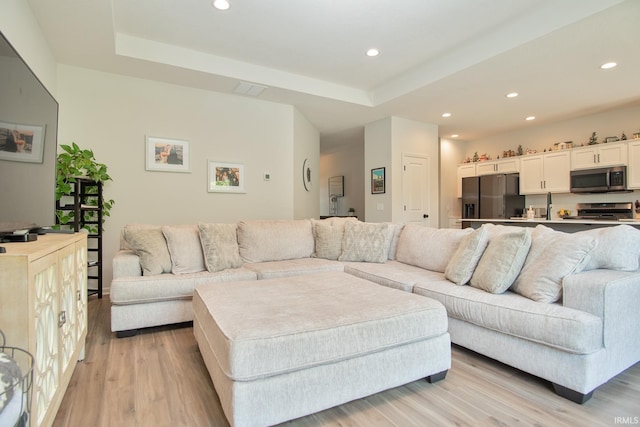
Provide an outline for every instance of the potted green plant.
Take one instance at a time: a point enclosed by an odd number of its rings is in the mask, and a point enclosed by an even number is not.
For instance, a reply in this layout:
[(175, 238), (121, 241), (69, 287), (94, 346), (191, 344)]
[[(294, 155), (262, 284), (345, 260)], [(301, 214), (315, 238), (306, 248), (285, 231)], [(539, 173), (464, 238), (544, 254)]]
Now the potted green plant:
[(352, 207), (351, 206), (348, 210), (348, 216), (355, 216), (355, 209)]
[[(73, 190), (75, 182), (79, 179), (86, 179), (91, 181), (103, 183), (112, 179), (107, 172), (107, 166), (96, 161), (92, 150), (82, 149), (74, 142), (70, 145), (61, 145), (62, 152), (58, 154), (56, 166), (56, 182), (55, 195), (56, 201), (60, 201), (66, 196), (70, 196)], [(56, 214), (58, 221), (57, 229), (62, 225), (67, 225), (73, 223), (74, 219), (74, 210), (56, 210)], [(102, 208), (102, 223), (110, 214), (110, 210), (115, 202), (111, 199), (103, 199)], [(97, 197), (89, 197), (86, 202), (91, 205), (97, 206), (98, 202)], [(97, 233), (97, 225), (86, 225), (85, 228), (91, 233)], [(89, 187), (87, 193), (97, 193), (97, 187)], [(96, 215), (96, 212), (88, 212), (84, 215)]]

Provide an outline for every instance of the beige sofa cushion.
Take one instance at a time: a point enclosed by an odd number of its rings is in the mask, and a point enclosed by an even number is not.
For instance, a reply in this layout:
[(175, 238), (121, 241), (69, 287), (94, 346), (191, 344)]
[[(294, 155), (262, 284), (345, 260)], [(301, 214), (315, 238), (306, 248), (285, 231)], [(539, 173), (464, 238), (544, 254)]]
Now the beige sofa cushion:
[(240, 257), (246, 262), (256, 262), (273, 261), (311, 257), (315, 249), (315, 244), (310, 220), (256, 220), (254, 221), (239, 221), (237, 230)]
[(314, 223), (316, 240), (315, 241), (315, 253), (316, 257), (331, 260), (337, 260), (341, 253), (342, 249), (342, 239), (343, 239), (345, 223), (343, 222), (333, 222), (315, 221)]
[(172, 266), (171, 272), (174, 274), (181, 274), (201, 272), (206, 270), (204, 260), (198, 229), (196, 225), (177, 225), (173, 226), (162, 226), (162, 231), (165, 237), (171, 258)]
[(342, 250), (338, 259), (341, 261), (349, 261), (372, 262), (383, 263), (387, 260), (388, 252), (388, 246), (391, 236), (388, 232), (388, 224), (384, 223), (347, 222), (345, 225), (344, 235), (342, 241)]
[(458, 285), (464, 285), (468, 283), (472, 276), (488, 244), (488, 231), (484, 225), (470, 234), (466, 235), (454, 253), (445, 270), (445, 277), (452, 282)]
[(598, 228), (577, 233), (584, 234), (597, 238), (598, 244), (591, 253), (590, 259), (584, 270), (601, 269), (599, 268), (626, 271), (634, 271), (639, 268), (640, 248), (640, 230), (628, 225), (618, 225), (620, 226)]
[(238, 268), (243, 264), (239, 254), (239, 249), (237, 241), (237, 224), (217, 224), (199, 223), (198, 227), (200, 239), (204, 256), (205, 266), (209, 272), (215, 272), (230, 268)]
[(123, 232), (123, 236), (129, 248), (139, 257), (143, 275), (154, 275), (171, 272), (172, 266), (171, 259), (167, 245), (161, 226), (157, 226), (142, 224), (130, 224), (125, 226)]
[(396, 255), (396, 260), (401, 262), (420, 267), (430, 270), (444, 273), (447, 265), (464, 237), (474, 231), (470, 228), (462, 229), (440, 229), (432, 228), (410, 223), (405, 225), (399, 238)]
[(538, 302), (551, 303), (559, 300), (562, 295), (562, 280), (565, 276), (582, 271), (588, 260), (589, 255), (596, 245), (596, 239), (589, 234), (575, 233), (563, 233), (539, 224), (532, 233), (532, 241), (529, 253), (520, 273), (511, 288), (514, 292)]
[(505, 292), (513, 283), (519, 274), (528, 254), (531, 244), (531, 232), (529, 228), (520, 228), (515, 231), (501, 234), (495, 237), (490, 241), (479, 262), (470, 282), (471, 286), (484, 290), (488, 292), (497, 294)]

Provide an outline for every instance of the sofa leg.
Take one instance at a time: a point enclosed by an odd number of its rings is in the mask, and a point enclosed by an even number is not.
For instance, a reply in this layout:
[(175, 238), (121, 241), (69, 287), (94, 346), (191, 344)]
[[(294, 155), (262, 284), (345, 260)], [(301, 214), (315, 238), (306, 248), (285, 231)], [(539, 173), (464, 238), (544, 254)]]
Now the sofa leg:
[(585, 394), (578, 392), (557, 384), (553, 383), (553, 387), (556, 394), (562, 397), (579, 404), (583, 404), (591, 398), (593, 394), (593, 389), (590, 393)]
[(131, 337), (136, 335), (138, 331), (137, 329), (134, 329), (130, 330), (116, 331), (116, 334), (117, 338), (122, 338)]
[(444, 380), (447, 374), (448, 370), (443, 371), (426, 377), (426, 380), (430, 383), (434, 383), (439, 381)]

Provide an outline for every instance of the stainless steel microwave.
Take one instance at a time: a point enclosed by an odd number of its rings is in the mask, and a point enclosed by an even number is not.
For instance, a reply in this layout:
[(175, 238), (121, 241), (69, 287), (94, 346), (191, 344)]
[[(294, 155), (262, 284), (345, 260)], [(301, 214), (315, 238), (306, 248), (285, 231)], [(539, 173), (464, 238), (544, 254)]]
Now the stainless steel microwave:
[(604, 168), (590, 169), (571, 171), (570, 175), (571, 193), (596, 193), (620, 191), (627, 191), (627, 179), (626, 166), (618, 166)]

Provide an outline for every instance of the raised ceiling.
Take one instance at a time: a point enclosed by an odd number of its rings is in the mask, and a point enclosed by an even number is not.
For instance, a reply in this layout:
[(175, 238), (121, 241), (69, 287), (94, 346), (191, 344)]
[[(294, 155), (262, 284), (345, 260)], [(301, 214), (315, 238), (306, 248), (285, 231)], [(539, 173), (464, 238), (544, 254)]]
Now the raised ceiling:
[[(59, 63), (232, 94), (238, 83), (247, 82), (268, 87), (256, 99), (295, 105), (325, 136), (351, 132), (369, 122), (391, 115), (437, 124), (443, 137), (456, 133), (461, 139), (470, 140), (530, 125), (524, 118), (533, 114), (537, 124), (567, 119), (640, 102), (640, 1), (634, 0), (306, 0), (229, 0), (231, 7), (225, 12), (212, 8), (210, 0), (28, 0)], [(598, 65), (608, 61), (618, 62), (618, 67), (604, 72)], [(371, 59), (364, 54), (370, 46), (379, 49), (380, 55)], [(515, 100), (504, 97), (511, 90), (520, 94)], [(448, 119), (441, 116), (446, 112), (453, 114)]]

